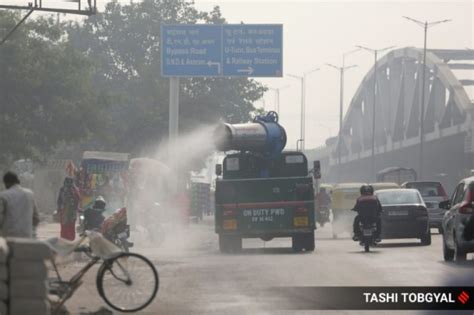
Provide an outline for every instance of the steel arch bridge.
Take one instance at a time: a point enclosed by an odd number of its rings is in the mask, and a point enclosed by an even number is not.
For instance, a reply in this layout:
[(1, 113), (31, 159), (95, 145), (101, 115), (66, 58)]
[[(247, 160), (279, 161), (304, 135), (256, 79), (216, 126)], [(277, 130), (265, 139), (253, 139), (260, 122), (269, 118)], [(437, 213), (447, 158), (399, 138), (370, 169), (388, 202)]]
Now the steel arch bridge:
[[(375, 171), (390, 166), (403, 166), (418, 169), (420, 136), (420, 116), (424, 123), (424, 179), (443, 176), (446, 181), (455, 181), (474, 166), (474, 140), (473, 136), (474, 124), (474, 104), (466, 91), (466, 86), (474, 86), (474, 50), (452, 50), (446, 49), (428, 50), (426, 58), (425, 111), (420, 115), (423, 65), (423, 49), (408, 47), (391, 51), (378, 61), (376, 69), (372, 68), (364, 77), (351, 102), (343, 121), (342, 136), (338, 138), (328, 139), (326, 147), (307, 152), (309, 156), (322, 160), (329, 181), (365, 180), (372, 181), (371, 172), (374, 77), (376, 71), (376, 90), (377, 96), (375, 117)], [(341, 151), (341, 165), (338, 164), (337, 153), (338, 146)], [(458, 78), (455, 73), (462, 72), (463, 78)]]

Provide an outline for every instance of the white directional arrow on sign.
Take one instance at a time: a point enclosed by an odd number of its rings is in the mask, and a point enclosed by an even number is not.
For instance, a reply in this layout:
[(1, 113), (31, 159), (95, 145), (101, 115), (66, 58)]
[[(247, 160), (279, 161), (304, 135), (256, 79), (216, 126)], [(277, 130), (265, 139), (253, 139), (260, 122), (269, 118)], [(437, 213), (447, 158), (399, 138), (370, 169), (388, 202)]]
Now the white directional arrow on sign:
[(221, 64), (218, 62), (208, 61), (207, 64), (209, 67), (216, 66), (217, 66), (218, 75), (219, 74), (221, 74)]
[(242, 69), (238, 69), (237, 72), (242, 73), (246, 73), (247, 75), (251, 75), (254, 71), (254, 69), (253, 68), (249, 66), (249, 67)]

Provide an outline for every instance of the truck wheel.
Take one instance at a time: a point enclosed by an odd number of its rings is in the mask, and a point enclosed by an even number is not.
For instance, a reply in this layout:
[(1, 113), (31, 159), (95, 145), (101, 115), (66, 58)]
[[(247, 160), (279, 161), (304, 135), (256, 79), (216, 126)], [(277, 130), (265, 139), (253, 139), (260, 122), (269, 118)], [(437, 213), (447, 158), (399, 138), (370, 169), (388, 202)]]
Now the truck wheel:
[(219, 235), (219, 248), (222, 253), (237, 252), (241, 251), (242, 249), (242, 240), (240, 237), (236, 237)]
[(242, 238), (238, 237), (232, 237), (231, 240), (232, 245), (231, 246), (231, 250), (234, 252), (240, 252), (242, 249)]
[(299, 252), (303, 250), (304, 246), (304, 239), (300, 236), (302, 235), (296, 235), (292, 236), (292, 250), (295, 252)]
[(313, 232), (306, 234), (304, 238), (305, 240), (305, 250), (308, 251), (314, 251), (315, 247), (314, 232), (313, 230)]
[(225, 253), (229, 252), (230, 250), (229, 237), (221, 235), (219, 235), (219, 248), (220, 252)]

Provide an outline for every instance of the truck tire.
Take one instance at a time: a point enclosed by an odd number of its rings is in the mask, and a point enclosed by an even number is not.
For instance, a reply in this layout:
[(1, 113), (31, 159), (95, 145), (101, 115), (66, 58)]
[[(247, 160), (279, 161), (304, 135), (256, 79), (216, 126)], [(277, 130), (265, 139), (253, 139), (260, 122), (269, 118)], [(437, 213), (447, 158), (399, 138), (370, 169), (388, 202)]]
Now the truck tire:
[(304, 238), (302, 237), (303, 236), (298, 234), (293, 236), (292, 237), (292, 250), (295, 252), (300, 252), (303, 250), (304, 246)]
[(314, 230), (313, 232), (306, 234), (304, 238), (305, 238), (305, 251), (314, 251), (315, 247)]
[(219, 235), (219, 250), (223, 253), (240, 252), (242, 249), (242, 238), (233, 236), (229, 236)]
[(224, 253), (228, 253), (230, 250), (229, 237), (221, 235), (219, 235), (219, 248), (220, 252)]
[(299, 252), (303, 251), (303, 249), (306, 251), (314, 251), (315, 246), (314, 235), (314, 231), (310, 233), (300, 234), (299, 234), (292, 236), (292, 248), (294, 252)]
[(237, 252), (241, 252), (242, 248), (242, 238), (240, 237), (232, 237), (231, 240), (232, 245), (231, 246), (232, 252), (239, 253)]

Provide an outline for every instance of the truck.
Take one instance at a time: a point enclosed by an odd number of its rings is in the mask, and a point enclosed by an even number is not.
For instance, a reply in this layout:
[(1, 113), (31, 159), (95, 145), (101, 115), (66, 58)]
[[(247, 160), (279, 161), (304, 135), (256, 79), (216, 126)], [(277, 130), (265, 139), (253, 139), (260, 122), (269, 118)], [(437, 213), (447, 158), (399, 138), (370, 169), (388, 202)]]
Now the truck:
[(295, 252), (306, 251), (313, 251), (315, 247), (314, 232), (316, 228), (315, 219), (313, 177), (308, 171), (308, 162), (305, 155), (298, 151), (283, 151), (286, 144), (286, 132), (278, 122), (277, 112), (270, 112), (256, 117), (252, 122), (243, 124), (223, 124), (216, 129), (214, 136), (217, 149), (226, 153), (222, 163), (216, 165), (215, 206), (215, 230), (219, 238), (219, 248), (221, 252), (239, 252), (242, 248), (242, 239), (247, 238), (259, 238), (265, 241), (269, 241), (277, 237), (292, 237), (292, 248)]
[(377, 182), (387, 182), (396, 183), (400, 185), (405, 182), (412, 181), (416, 181), (417, 177), (416, 171), (412, 168), (396, 167), (391, 167), (383, 169), (376, 173), (376, 178)]

